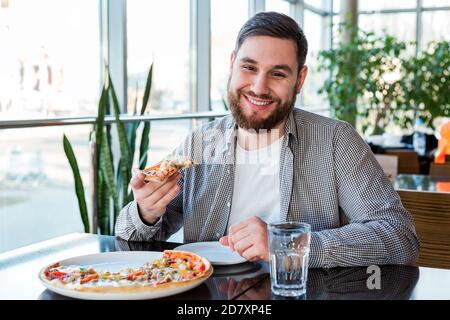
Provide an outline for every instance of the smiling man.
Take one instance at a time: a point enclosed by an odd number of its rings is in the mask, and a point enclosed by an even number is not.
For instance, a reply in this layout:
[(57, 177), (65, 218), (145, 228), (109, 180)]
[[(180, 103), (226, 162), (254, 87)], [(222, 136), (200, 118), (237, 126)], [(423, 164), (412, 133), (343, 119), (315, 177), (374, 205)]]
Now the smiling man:
[(125, 240), (146, 241), (153, 239), (165, 240), (184, 225), (184, 242), (217, 241), (231, 248), (250, 261), (261, 259), (268, 261), (267, 223), (282, 220), (308, 222), (312, 229), (311, 240), (310, 267), (326, 267), (380, 264), (414, 264), (418, 255), (418, 242), (411, 216), (403, 207), (399, 198), (366, 144), (349, 124), (294, 108), (296, 96), (300, 91), (308, 72), (305, 62), (307, 51), (307, 40), (297, 23), (288, 16), (273, 12), (264, 12), (253, 16), (241, 29), (231, 58), (228, 97), (231, 115), (212, 122), (194, 131), (175, 152), (195, 159), (200, 165), (173, 176), (163, 183), (145, 183), (143, 172), (137, 172), (130, 183), (136, 199), (123, 208), (116, 225), (116, 234)]

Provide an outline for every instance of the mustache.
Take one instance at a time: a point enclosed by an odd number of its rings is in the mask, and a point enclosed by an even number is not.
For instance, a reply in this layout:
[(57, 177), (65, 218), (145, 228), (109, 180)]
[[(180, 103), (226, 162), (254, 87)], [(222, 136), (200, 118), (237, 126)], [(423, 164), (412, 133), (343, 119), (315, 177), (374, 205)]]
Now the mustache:
[(279, 98), (266, 94), (258, 95), (252, 91), (244, 91), (240, 89), (240, 90), (237, 91), (238, 95), (244, 95), (259, 99), (264, 100), (270, 100), (275, 102), (279, 102), (280, 100)]

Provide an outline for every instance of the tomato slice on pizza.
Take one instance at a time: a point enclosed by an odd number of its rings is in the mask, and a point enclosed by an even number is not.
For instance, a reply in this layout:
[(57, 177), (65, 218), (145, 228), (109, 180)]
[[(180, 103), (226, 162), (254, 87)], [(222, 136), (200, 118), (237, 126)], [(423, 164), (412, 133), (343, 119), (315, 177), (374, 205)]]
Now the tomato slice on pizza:
[(136, 269), (130, 268), (126, 268), (119, 271), (113, 272), (105, 270), (99, 271), (91, 267), (79, 266), (72, 265), (64, 266), (59, 263), (53, 264), (43, 269), (40, 275), (41, 279), (50, 285), (75, 291), (115, 293), (120, 292), (137, 292), (157, 290), (161, 290), (165, 288), (172, 288), (202, 281), (210, 276), (213, 270), (210, 262), (206, 259), (192, 253), (182, 251), (170, 250), (165, 250), (161, 258), (146, 263), (141, 267)]

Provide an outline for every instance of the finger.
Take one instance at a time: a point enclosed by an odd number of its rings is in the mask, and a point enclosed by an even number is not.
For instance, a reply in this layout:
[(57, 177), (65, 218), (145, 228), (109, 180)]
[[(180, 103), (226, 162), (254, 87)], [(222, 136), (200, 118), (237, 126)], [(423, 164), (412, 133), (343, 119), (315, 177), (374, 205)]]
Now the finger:
[(250, 235), (251, 232), (250, 231), (248, 227), (245, 227), (245, 228), (238, 230), (238, 231), (228, 235), (231, 240), (233, 243), (234, 244), (238, 243), (241, 240), (245, 238)]
[(133, 176), (138, 174), (141, 170), (138, 168), (133, 166), (132, 169), (132, 174)]
[(228, 243), (228, 247), (229, 245), (230, 250), (234, 251), (234, 244), (233, 242), (230, 234), (228, 234), (227, 237)]
[(178, 182), (180, 178), (181, 177), (176, 177), (178, 178), (174, 178), (169, 181), (168, 181), (163, 185), (157, 189), (150, 195), (149, 199), (155, 203), (159, 202), (162, 198), (166, 196), (170, 191), (172, 191), (175, 186), (178, 186)]
[(260, 259), (264, 259), (265, 253), (261, 251), (260, 247), (258, 247), (258, 246), (254, 244), (250, 246), (245, 250), (243, 251), (241, 255), (246, 259), (249, 261), (255, 261)]
[(138, 189), (142, 188), (145, 184), (144, 178), (145, 180), (145, 175), (142, 171), (138, 170), (133, 170), (135, 173), (132, 178), (130, 182), (131, 187), (134, 189)]
[(246, 237), (234, 243), (234, 250), (242, 256), (243, 252), (245, 251), (253, 245), (254, 245), (255, 241), (255, 238), (249, 235), (249, 236)]
[(166, 212), (166, 208), (170, 201), (171, 201), (175, 198), (179, 191), (180, 187), (176, 184), (175, 184), (172, 189), (170, 189), (164, 197), (160, 199), (156, 202), (149, 197), (150, 198), (145, 199), (141, 205), (147, 210), (156, 213), (160, 216)]
[(143, 206), (149, 210), (156, 211), (160, 211), (167, 205), (164, 205), (165, 201), (168, 204), (177, 194), (179, 190), (178, 184), (174, 184), (171, 188), (166, 191), (162, 197), (159, 196), (155, 197), (152, 195), (146, 198), (143, 202)]
[(253, 261), (258, 260), (258, 254), (253, 245), (247, 248), (242, 252), (242, 256), (249, 261)]
[(235, 242), (233, 238), (233, 235), (238, 232), (238, 231), (247, 227), (249, 222), (247, 218), (246, 220), (245, 220), (230, 227), (228, 234), (229, 237), (228, 238), (229, 245), (231, 250), (235, 251), (235, 247), (234, 246)]
[(155, 203), (160, 199), (178, 182), (182, 175), (178, 174), (179, 175), (174, 175), (169, 178), (163, 182), (149, 182), (143, 187), (137, 192), (139, 192), (136, 196), (137, 200), (144, 201), (147, 203)]
[(235, 224), (229, 228), (229, 234), (232, 234), (240, 230), (241, 229), (245, 228), (249, 223), (248, 219), (247, 219), (243, 221), (236, 224)]
[(225, 236), (219, 239), (219, 243), (222, 245), (227, 246), (229, 246), (228, 238), (228, 234), (227, 236)]
[(180, 186), (176, 184), (168, 191), (169, 192), (165, 195), (155, 203), (155, 206), (158, 207), (166, 207), (177, 195), (180, 190)]

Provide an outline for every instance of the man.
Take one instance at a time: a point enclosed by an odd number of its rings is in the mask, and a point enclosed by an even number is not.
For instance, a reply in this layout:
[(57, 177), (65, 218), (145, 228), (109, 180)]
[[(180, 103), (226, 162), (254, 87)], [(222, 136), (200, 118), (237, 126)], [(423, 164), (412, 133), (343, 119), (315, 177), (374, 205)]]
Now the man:
[(399, 198), (368, 147), (353, 128), (346, 123), (313, 114), (294, 108), (295, 98), (302, 88), (308, 69), (304, 64), (307, 52), (307, 42), (302, 31), (294, 20), (285, 15), (272, 12), (255, 14), (241, 29), (232, 55), (228, 91), (228, 99), (232, 115), (209, 123), (191, 134), (176, 152), (191, 157), (201, 164), (169, 179), (164, 184), (144, 183), (144, 175), (141, 171), (132, 178), (131, 185), (136, 199), (122, 210), (116, 226), (116, 234), (126, 240), (146, 241), (152, 239), (166, 239), (183, 225), (185, 242), (216, 241), (228, 246), (250, 261), (261, 259), (268, 261), (267, 223), (279, 220), (294, 220), (308, 223), (312, 226), (310, 260), (310, 267), (328, 267), (379, 264), (414, 264), (418, 255), (418, 242), (412, 218), (403, 207)]

